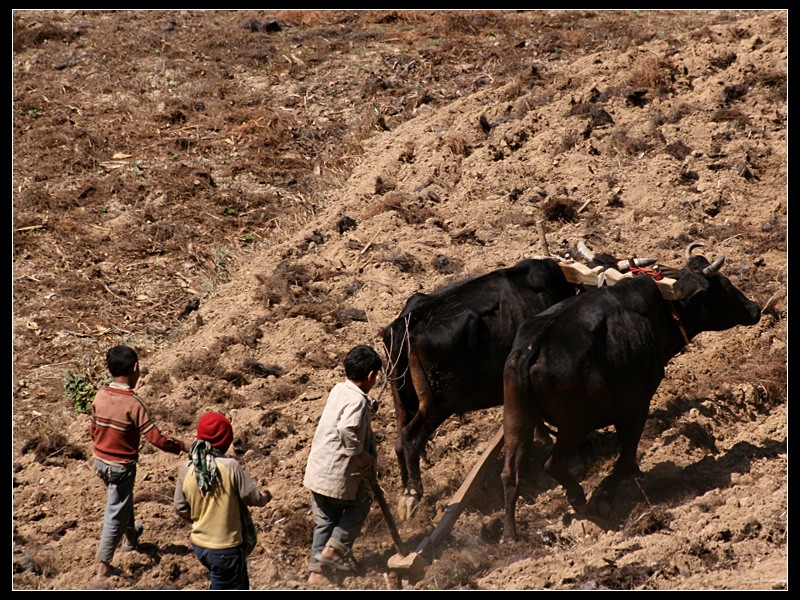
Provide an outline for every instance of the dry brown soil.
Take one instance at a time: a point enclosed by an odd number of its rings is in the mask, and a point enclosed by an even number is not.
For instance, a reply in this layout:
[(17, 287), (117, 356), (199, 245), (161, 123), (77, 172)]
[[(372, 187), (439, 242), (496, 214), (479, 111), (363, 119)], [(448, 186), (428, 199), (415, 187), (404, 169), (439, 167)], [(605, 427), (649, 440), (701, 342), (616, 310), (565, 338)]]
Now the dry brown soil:
[[(356, 343), (374, 343), (411, 294), (503, 267), (542, 252), (536, 223), (545, 227), (550, 254), (560, 256), (581, 237), (597, 252), (655, 257), (663, 264), (681, 266), (687, 243), (701, 240), (710, 259), (725, 254), (724, 274), (764, 308), (758, 325), (702, 334), (668, 364), (639, 448), (643, 476), (623, 487), (609, 520), (578, 518), (534, 455), (518, 509), (520, 540), (501, 543), (502, 496), (497, 465), (419, 580), (403, 584), (416, 589), (787, 590), (787, 11), (74, 11), (13, 11), (13, 545), (11, 586), (18, 591), (88, 589), (106, 494), (92, 471), (87, 415), (75, 413), (65, 380), (102, 381), (104, 350), (120, 342), (137, 347), (145, 372), (138, 389), (163, 431), (192, 439), (198, 417), (209, 408), (229, 414), (237, 435), (233, 452), (275, 499), (255, 515), (261, 541), (249, 561), (253, 589), (306, 589), (305, 563), (311, 536), (309, 495), (301, 483), (309, 442), (329, 388), (343, 377), (339, 360)], [(142, 444), (135, 508), (146, 529), (139, 552), (117, 553), (111, 588), (201, 590), (209, 576), (190, 551), (188, 527), (173, 512), (171, 500), (180, 459)], [(428, 533), (500, 424), (501, 407), (448, 419), (428, 444), (424, 502), (400, 531), (412, 546)], [(392, 541), (376, 506), (354, 550), (362, 570), (331, 587), (385, 590)], [(594, 432), (574, 466), (589, 493), (607, 475), (618, 450), (614, 431)], [(382, 392), (375, 425), (380, 441), (380, 478), (392, 506), (400, 492), (390, 395)]]

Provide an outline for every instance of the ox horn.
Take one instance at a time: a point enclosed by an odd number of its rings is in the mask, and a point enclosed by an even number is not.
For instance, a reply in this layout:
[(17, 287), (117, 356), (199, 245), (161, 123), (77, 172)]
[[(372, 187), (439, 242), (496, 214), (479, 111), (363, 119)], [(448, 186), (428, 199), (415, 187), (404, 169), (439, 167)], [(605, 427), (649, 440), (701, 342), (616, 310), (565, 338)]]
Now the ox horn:
[(687, 262), (690, 260), (691, 256), (692, 250), (697, 247), (703, 247), (704, 243), (696, 241), (691, 243), (687, 246), (687, 247), (685, 251), (685, 255)]
[(644, 267), (652, 265), (656, 263), (658, 259), (650, 258), (634, 258), (629, 260), (622, 260), (618, 261), (617, 266), (617, 270), (623, 273), (629, 270), (631, 266), (631, 262), (635, 267)]
[(582, 239), (577, 242), (576, 246), (576, 250), (579, 255), (588, 262), (592, 261), (596, 258), (594, 253), (586, 246), (585, 240)]
[(723, 265), (725, 261), (725, 255), (720, 255), (713, 263), (703, 269), (703, 274), (708, 277), (709, 277), (715, 274), (720, 270)]

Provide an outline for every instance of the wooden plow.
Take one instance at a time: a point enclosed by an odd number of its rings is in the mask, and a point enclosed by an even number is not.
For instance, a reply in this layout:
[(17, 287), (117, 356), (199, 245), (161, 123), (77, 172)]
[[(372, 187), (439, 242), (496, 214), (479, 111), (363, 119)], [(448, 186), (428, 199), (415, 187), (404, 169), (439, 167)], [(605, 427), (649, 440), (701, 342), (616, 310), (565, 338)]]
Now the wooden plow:
[(431, 534), (423, 539), (418, 545), (415, 551), (411, 552), (400, 550), (388, 560), (388, 566), (395, 580), (389, 586), (396, 589), (402, 589), (402, 579), (418, 579), (424, 574), (424, 570), (432, 562), (432, 552), (435, 546), (451, 532), (456, 522), (475, 491), (485, 478), (493, 463), (499, 455), (502, 448), (503, 436), (503, 430), (502, 425), (490, 441), (487, 447), (449, 503), (441, 519)]

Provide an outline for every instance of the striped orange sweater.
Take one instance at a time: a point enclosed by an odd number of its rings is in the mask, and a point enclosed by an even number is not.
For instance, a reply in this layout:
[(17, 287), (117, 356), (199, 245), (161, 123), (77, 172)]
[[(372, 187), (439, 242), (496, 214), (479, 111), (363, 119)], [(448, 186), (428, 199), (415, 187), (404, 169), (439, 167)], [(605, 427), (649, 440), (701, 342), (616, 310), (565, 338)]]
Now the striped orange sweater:
[(181, 441), (169, 436), (162, 435), (142, 401), (133, 391), (111, 387), (103, 387), (97, 393), (93, 401), (91, 412), (90, 434), (93, 441), (93, 454), (102, 460), (115, 463), (131, 463), (138, 460), (141, 434), (153, 445), (166, 452), (177, 454), (185, 450)]

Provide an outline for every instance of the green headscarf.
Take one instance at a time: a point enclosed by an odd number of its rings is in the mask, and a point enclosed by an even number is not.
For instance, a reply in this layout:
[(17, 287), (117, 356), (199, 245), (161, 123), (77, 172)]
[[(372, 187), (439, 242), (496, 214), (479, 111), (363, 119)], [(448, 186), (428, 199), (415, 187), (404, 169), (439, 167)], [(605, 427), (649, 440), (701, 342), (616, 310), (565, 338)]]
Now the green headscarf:
[(201, 495), (205, 495), (209, 493), (213, 493), (214, 488), (219, 482), (219, 477), (215, 457), (221, 457), (225, 454), (212, 446), (208, 441), (202, 440), (197, 440), (192, 445), (189, 452), (189, 456), (195, 471), (195, 476)]

